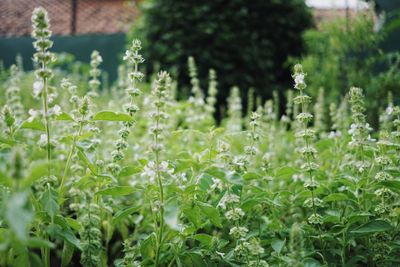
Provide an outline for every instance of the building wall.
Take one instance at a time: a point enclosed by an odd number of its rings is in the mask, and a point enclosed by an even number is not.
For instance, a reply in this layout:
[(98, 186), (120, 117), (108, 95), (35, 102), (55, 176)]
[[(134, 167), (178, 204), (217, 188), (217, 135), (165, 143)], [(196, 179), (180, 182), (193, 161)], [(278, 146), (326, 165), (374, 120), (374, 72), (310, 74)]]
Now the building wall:
[(136, 9), (132, 4), (128, 4), (132, 1), (121, 0), (0, 0), (0, 36), (20, 36), (29, 35), (31, 31), (31, 14), (34, 8), (40, 6), (44, 7), (49, 13), (51, 21), (51, 28), (54, 35), (68, 35), (73, 33), (73, 2), (75, 1), (76, 7), (75, 34), (102, 33), (109, 33), (126, 32), (133, 21), (137, 14)]

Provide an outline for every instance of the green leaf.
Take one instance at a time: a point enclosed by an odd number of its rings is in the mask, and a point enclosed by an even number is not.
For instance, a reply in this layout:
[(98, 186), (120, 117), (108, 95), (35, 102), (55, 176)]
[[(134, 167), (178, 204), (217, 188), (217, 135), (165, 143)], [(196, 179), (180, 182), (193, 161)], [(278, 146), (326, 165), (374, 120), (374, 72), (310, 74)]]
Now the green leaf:
[(275, 177), (281, 179), (287, 179), (292, 177), (297, 171), (296, 169), (292, 167), (285, 166), (280, 168), (275, 172)]
[(39, 160), (41, 161), (36, 161), (31, 163), (28, 173), (27, 178), (22, 180), (21, 183), (22, 187), (27, 188), (25, 187), (30, 187), (35, 181), (43, 177), (48, 175), (48, 169), (49, 163), (45, 160)]
[(286, 238), (285, 240), (276, 239), (271, 242), (271, 245), (275, 252), (279, 253), (277, 254), (281, 253), (282, 250), (286, 242)]
[(134, 188), (130, 186), (113, 186), (115, 187), (110, 187), (96, 192), (96, 194), (103, 195), (118, 196), (122, 196), (131, 194), (135, 192), (135, 188)]
[(140, 251), (143, 259), (151, 259), (155, 257), (156, 250), (155, 252), (156, 246), (156, 238), (155, 233), (152, 233), (144, 240), (140, 243)]
[(177, 231), (181, 229), (181, 227), (179, 227), (179, 215), (180, 213), (179, 206), (176, 200), (174, 199), (172, 199), (165, 204), (164, 219), (167, 225), (172, 229)]
[(201, 233), (202, 234), (197, 234), (192, 236), (191, 238), (196, 240), (203, 244), (205, 246), (209, 248), (213, 247), (212, 246), (212, 242), (213, 238), (212, 236), (207, 234)]
[(188, 220), (194, 224), (196, 228), (200, 228), (201, 226), (201, 218), (202, 220), (201, 212), (200, 208), (198, 206), (194, 206), (192, 207), (188, 206), (183, 209), (183, 212), (186, 218), (187, 216)]
[(115, 225), (116, 225), (121, 221), (126, 218), (131, 214), (140, 210), (141, 207), (139, 206), (135, 207), (131, 207), (118, 211), (114, 216), (112, 220), (112, 224)]
[(134, 120), (133, 119), (129, 114), (124, 113), (120, 113), (109, 111), (102, 111), (95, 114), (92, 120), (97, 121), (101, 120), (106, 121), (126, 121), (130, 122)]
[(63, 111), (60, 115), (56, 116), (55, 120), (56, 119), (58, 121), (74, 121), (72, 117), (68, 114), (64, 112)]
[(7, 139), (7, 138), (0, 137), (0, 144), (5, 144), (11, 146), (17, 144), (17, 142), (11, 139)]
[(139, 166), (130, 166), (126, 167), (122, 168), (122, 169), (118, 175), (118, 177), (124, 177), (128, 176), (141, 172), (143, 168)]
[(90, 170), (93, 174), (97, 175), (97, 170), (93, 163), (91, 162), (82, 149), (78, 147), (78, 151), (77, 152), (78, 156), (83, 162)]
[(71, 243), (67, 242), (64, 242), (64, 244), (61, 257), (61, 266), (63, 267), (67, 267), (69, 264), (71, 262), (74, 251), (74, 247)]
[(62, 229), (59, 227), (55, 229), (55, 232), (56, 236), (57, 236), (63, 240), (68, 242), (73, 245), (79, 249), (81, 249), (81, 247), (80, 240), (77, 238), (72, 230), (68, 228), (64, 229)]
[(35, 119), (31, 121), (29, 121), (27, 120), (22, 123), (20, 127), (20, 128), (25, 129), (30, 129), (37, 130), (45, 132), (45, 126), (39, 119)]
[(394, 180), (391, 180), (387, 181), (383, 181), (379, 183), (381, 185), (392, 190), (397, 191), (395, 192), (400, 192), (400, 181)]
[(53, 243), (47, 240), (36, 237), (30, 237), (27, 241), (27, 245), (32, 248), (53, 248), (56, 246)]
[(60, 206), (59, 208), (58, 201), (58, 192), (49, 186), (45, 192), (43, 194), (40, 200), (44, 210), (50, 217), (53, 221), (55, 215), (58, 213)]
[(222, 225), (220, 215), (217, 209), (209, 204), (200, 202), (197, 202), (197, 204), (200, 208), (202, 212), (206, 215), (215, 226), (222, 228)]
[(259, 179), (260, 177), (257, 173), (251, 172), (249, 172), (245, 174), (241, 177), (245, 180), (252, 180)]
[(384, 232), (393, 229), (393, 228), (388, 222), (381, 220), (374, 220), (362, 225), (359, 227), (351, 231), (350, 232), (350, 233), (355, 234), (370, 234), (380, 232)]
[(27, 204), (28, 196), (26, 192), (14, 193), (10, 198), (5, 200), (5, 218), (8, 224), (18, 239), (23, 240), (27, 240), (28, 234), (28, 226), (31, 221), (33, 217), (33, 211), (26, 209)]
[(72, 218), (67, 217), (66, 219), (65, 217), (65, 219), (70, 227), (76, 231), (79, 231), (81, 228), (81, 224), (76, 220)]
[(333, 193), (329, 195), (324, 198), (324, 201), (328, 202), (337, 201), (341, 201), (348, 200), (349, 198), (346, 194), (342, 193)]

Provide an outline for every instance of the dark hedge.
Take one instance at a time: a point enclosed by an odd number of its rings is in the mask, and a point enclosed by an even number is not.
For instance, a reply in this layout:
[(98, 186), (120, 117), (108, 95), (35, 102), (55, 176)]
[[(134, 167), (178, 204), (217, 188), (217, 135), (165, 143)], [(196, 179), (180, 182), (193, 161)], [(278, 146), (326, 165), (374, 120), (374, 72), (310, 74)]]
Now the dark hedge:
[(218, 75), (219, 89), (219, 100), (226, 99), (230, 87), (237, 85), (242, 89), (242, 96), (246, 96), (245, 91), (250, 87), (254, 87), (257, 94), (265, 98), (270, 98), (273, 89), (279, 89), (290, 85), (290, 67), (286, 63), (289, 56), (297, 56), (303, 51), (302, 32), (312, 25), (312, 17), (309, 9), (302, 0), (181, 0), (153, 0), (143, 2), (141, 10), (141, 18), (136, 22), (130, 35), (130, 39), (135, 38), (141, 39), (143, 43), (143, 53), (146, 61), (156, 65), (146, 65), (147, 72), (151, 73), (158, 70), (159, 66), (175, 74), (178, 80), (180, 88), (188, 88), (189, 82), (187, 67), (187, 57), (194, 56), (198, 67), (203, 90), (207, 87), (207, 75), (210, 68), (216, 69)]

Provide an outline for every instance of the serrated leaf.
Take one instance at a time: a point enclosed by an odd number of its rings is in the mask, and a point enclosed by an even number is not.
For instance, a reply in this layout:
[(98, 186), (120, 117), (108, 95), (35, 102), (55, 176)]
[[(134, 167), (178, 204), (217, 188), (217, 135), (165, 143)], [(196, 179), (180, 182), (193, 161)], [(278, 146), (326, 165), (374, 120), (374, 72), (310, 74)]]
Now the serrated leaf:
[(118, 196), (122, 196), (132, 194), (134, 191), (135, 193), (135, 188), (134, 188), (130, 186), (113, 186), (115, 187), (110, 187), (96, 192), (96, 194), (103, 195)]
[(92, 119), (92, 120), (96, 121), (100, 120), (107, 121), (125, 121), (129, 122), (133, 121), (133, 119), (129, 114), (123, 113), (119, 113), (111, 111), (102, 111), (97, 113), (96, 113)]

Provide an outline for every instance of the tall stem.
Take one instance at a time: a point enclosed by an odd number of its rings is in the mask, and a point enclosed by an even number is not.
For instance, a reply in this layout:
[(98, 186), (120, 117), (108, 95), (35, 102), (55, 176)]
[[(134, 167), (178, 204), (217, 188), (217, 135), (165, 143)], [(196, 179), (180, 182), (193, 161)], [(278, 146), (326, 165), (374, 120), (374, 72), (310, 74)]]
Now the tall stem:
[[(156, 267), (159, 266), (159, 261), (162, 243), (162, 238), (164, 226), (164, 193), (163, 188), (162, 179), (160, 171), (159, 152), (159, 139), (158, 132), (156, 132), (155, 135), (155, 143), (156, 147), (155, 154), (155, 158), (156, 172), (158, 185), (160, 201), (160, 224), (158, 233), (157, 244), (156, 258), (155, 265)], [(156, 129), (160, 128), (159, 127), (159, 116), (157, 116), (156, 121)], [(158, 105), (156, 114), (159, 114), (160, 111)]]

